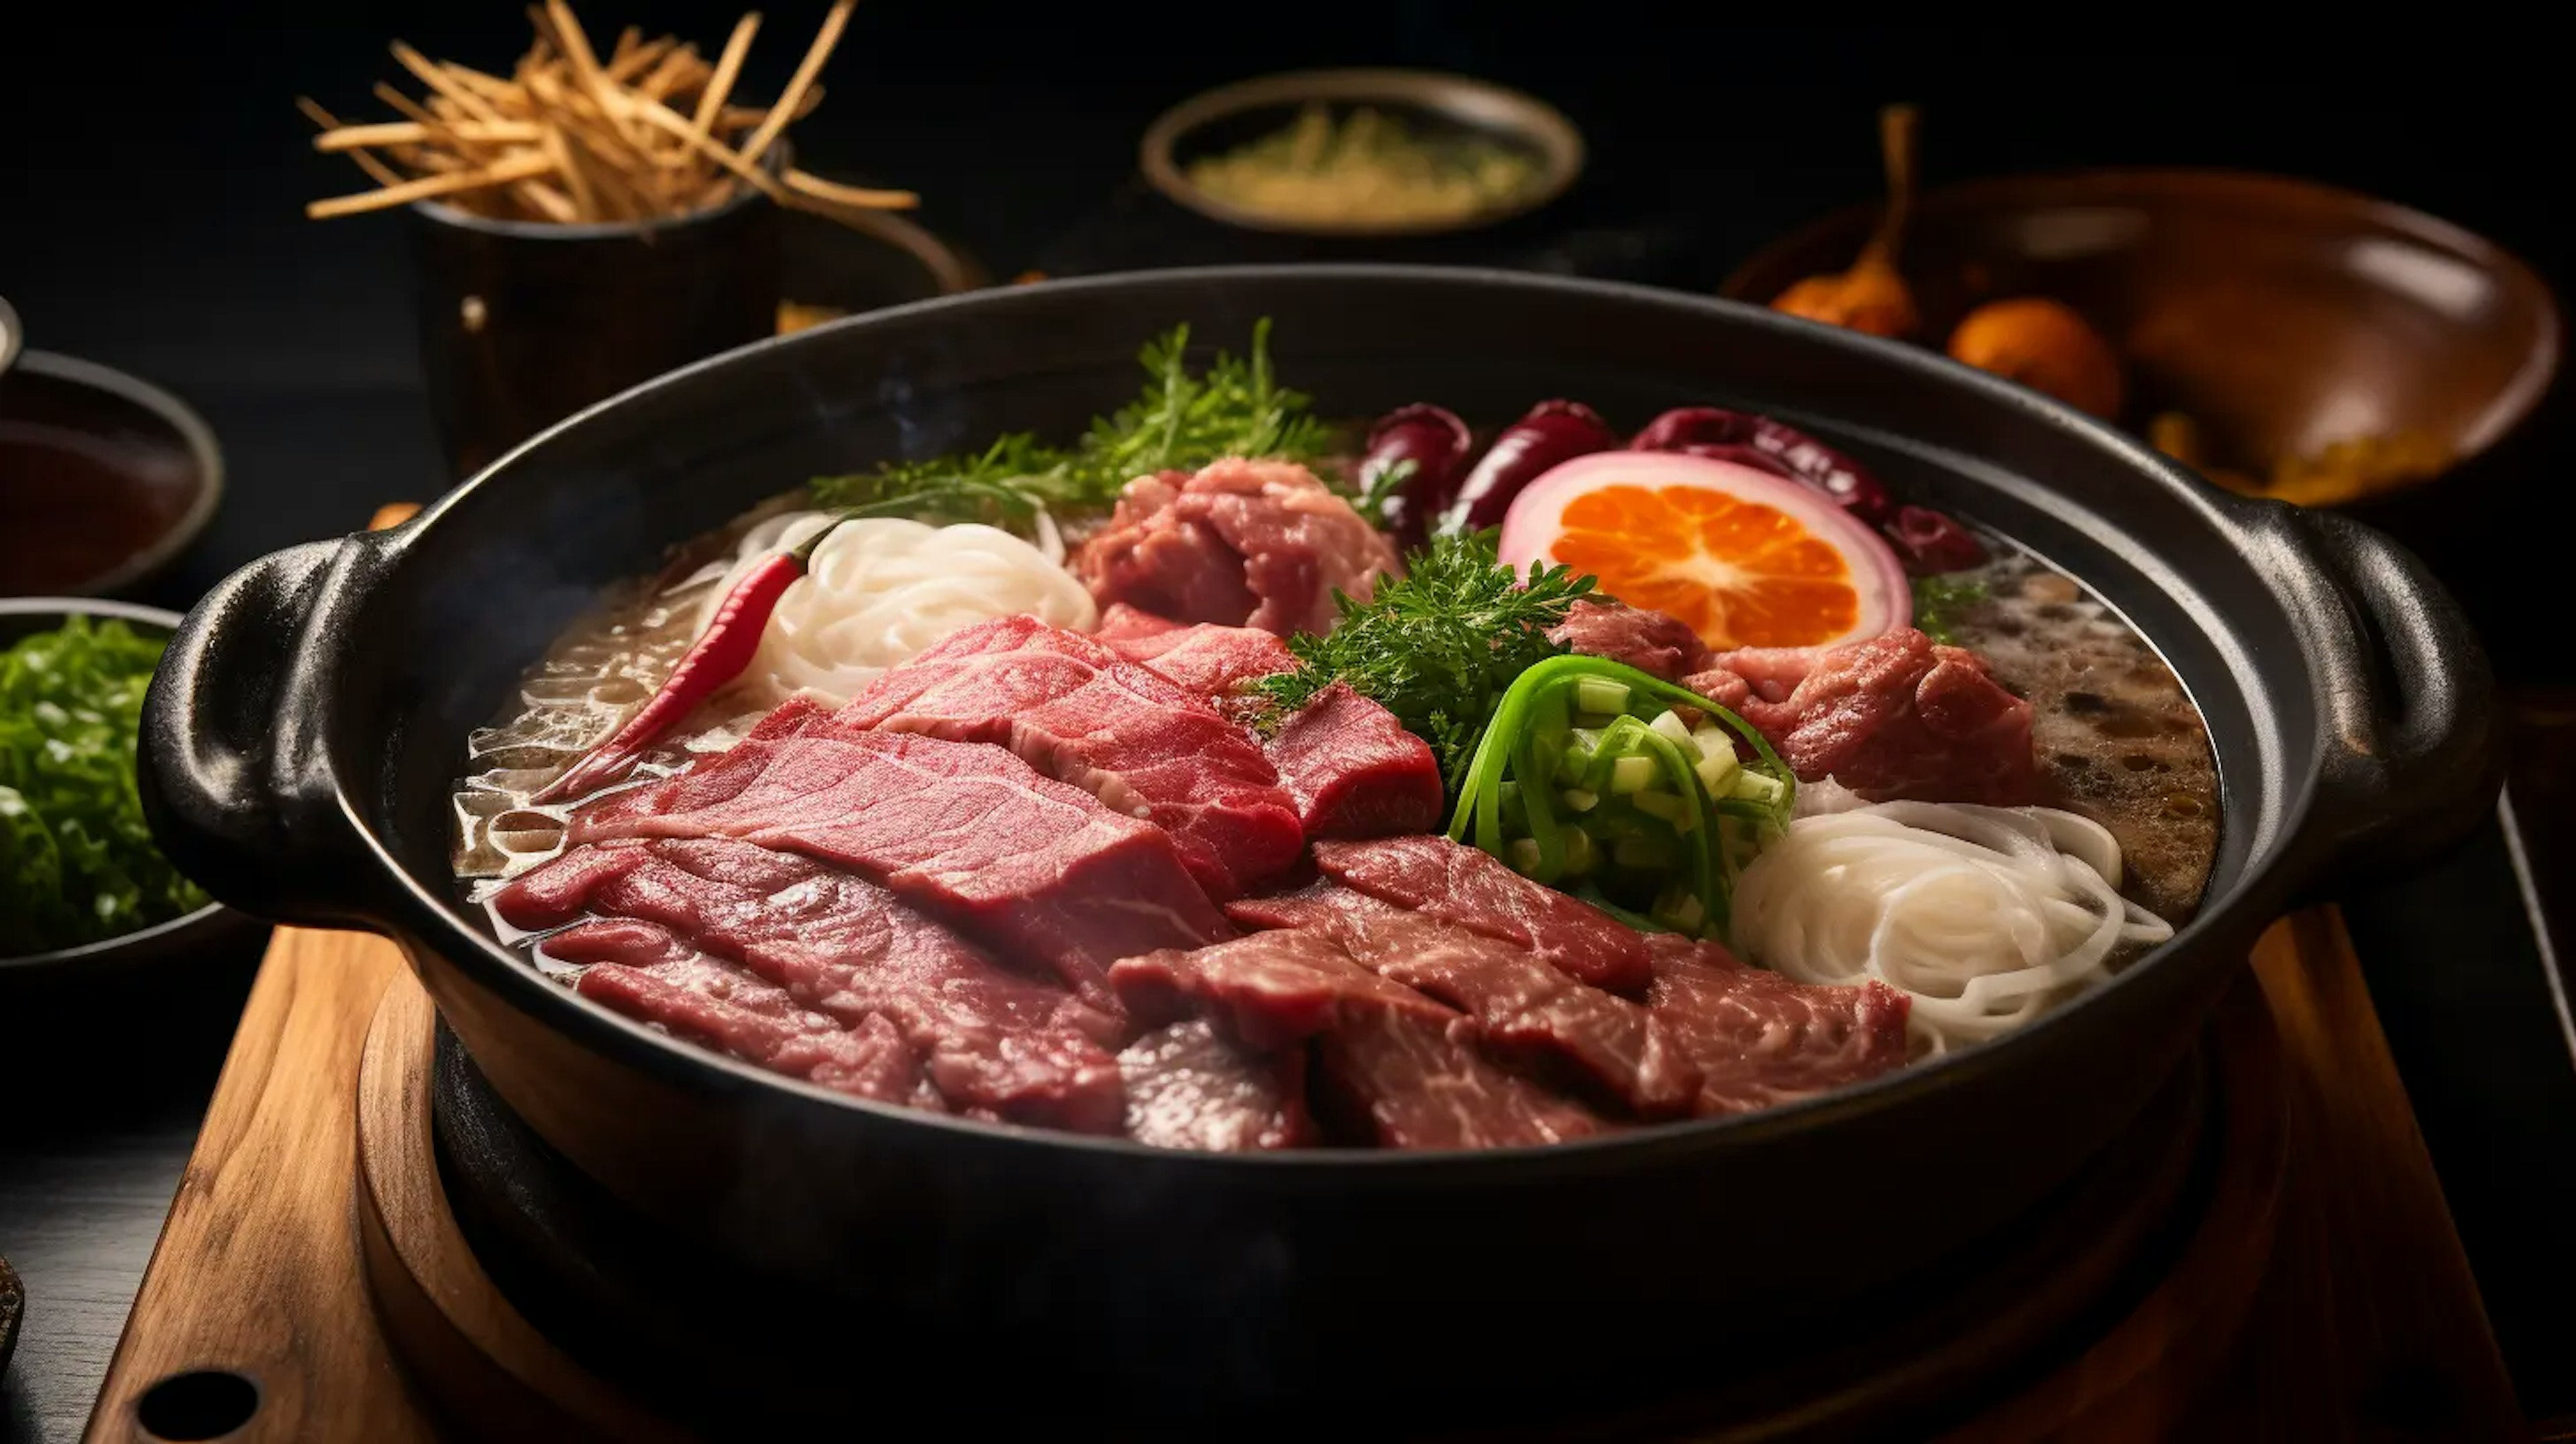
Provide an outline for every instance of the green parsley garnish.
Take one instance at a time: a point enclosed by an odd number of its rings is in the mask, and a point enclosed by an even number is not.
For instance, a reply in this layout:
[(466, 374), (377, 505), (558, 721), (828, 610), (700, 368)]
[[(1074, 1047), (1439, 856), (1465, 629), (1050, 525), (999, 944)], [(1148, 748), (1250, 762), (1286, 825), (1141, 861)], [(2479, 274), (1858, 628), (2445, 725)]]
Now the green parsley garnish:
[(1915, 626), (1936, 644), (1955, 645), (1954, 628), (1963, 612), (1988, 598), (1988, 589), (1984, 580), (1935, 575), (1918, 577), (1912, 581)]
[(123, 934), (191, 912), (207, 903), (206, 896), (159, 855), (144, 822), (135, 780), (137, 731), (145, 691), (164, 644), (134, 634), (123, 621), (73, 617), (60, 629), (23, 638), (0, 653), (0, 957), (50, 951)]
[(1566, 567), (1533, 565), (1526, 579), (1498, 560), (1495, 533), (1438, 537), (1410, 558), (1405, 578), (1381, 582), (1367, 605), (1340, 598), (1341, 619), (1325, 636), (1299, 635), (1288, 643), (1302, 665), (1294, 671), (1257, 679), (1248, 685), (1267, 701), (1268, 716), (1283, 719), (1337, 679), (1386, 706), (1404, 726), (1429, 742), (1440, 762), (1445, 785), (1454, 798), (1501, 697), (1526, 669), (1568, 650), (1545, 635), (1597, 582)]
[(1048, 446), (1026, 432), (1005, 435), (981, 452), (885, 465), (875, 471), (813, 480), (811, 489), (819, 505), (861, 516), (903, 516), (928, 521), (976, 521), (1026, 528), (1041, 507), (1061, 515), (1106, 509), (1130, 480), (1165, 470), (1195, 470), (1223, 457), (1275, 458), (1313, 463), (1329, 445), (1325, 427), (1309, 413), (1310, 398), (1276, 383), (1267, 349), (1270, 322), (1257, 321), (1246, 358), (1220, 353), (1203, 373), (1193, 373), (1185, 361), (1190, 331), (1185, 324), (1144, 347), (1138, 360), (1150, 379), (1137, 399), (1094, 424), (1070, 449)]

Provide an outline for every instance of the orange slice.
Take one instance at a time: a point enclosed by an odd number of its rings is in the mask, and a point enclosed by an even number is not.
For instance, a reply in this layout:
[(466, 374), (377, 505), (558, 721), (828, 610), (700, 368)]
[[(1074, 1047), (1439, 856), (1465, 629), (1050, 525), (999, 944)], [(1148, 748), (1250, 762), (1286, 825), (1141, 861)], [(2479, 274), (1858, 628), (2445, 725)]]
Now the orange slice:
[(1534, 561), (1560, 563), (1598, 578), (1602, 591), (1632, 606), (1662, 611), (1686, 622), (1711, 648), (1831, 646), (1875, 636), (1900, 623), (1909, 612), (1910, 591), (1900, 563), (1885, 542), (1831, 500), (1799, 484), (1731, 462), (1667, 453), (1613, 452), (1577, 458), (1547, 472), (1516, 497), (1504, 525), (1500, 556), (1518, 568)]

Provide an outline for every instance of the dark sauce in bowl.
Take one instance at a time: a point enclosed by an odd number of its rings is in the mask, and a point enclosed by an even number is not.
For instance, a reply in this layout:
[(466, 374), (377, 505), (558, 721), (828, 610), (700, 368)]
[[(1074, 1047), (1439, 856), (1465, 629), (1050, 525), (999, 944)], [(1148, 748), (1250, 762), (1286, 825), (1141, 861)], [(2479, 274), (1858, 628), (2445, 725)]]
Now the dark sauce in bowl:
[(18, 595), (76, 595), (109, 591), (133, 584), (176, 554), (211, 514), (221, 480), (211, 433), (178, 401), (119, 372), (31, 351), (0, 382), (0, 591)]

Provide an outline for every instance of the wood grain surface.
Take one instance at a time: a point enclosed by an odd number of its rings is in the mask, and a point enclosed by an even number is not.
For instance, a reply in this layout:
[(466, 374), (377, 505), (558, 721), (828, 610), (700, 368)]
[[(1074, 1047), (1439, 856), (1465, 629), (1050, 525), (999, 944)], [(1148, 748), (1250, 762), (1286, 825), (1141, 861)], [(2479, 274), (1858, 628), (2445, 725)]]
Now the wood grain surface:
[(356, 1091), (359, 1231), (379, 1320), (422, 1389), (446, 1401), (471, 1400), (472, 1437), (566, 1444), (593, 1439), (639, 1444), (677, 1444), (686, 1437), (642, 1411), (546, 1340), (492, 1285), (447, 1207), (436, 1162), (430, 1104), (436, 1011), (425, 991), (406, 974), (390, 982), (369, 1028)]
[(197, 1144), (115, 1356), (87, 1437), (96, 1441), (149, 1440), (140, 1416), (155, 1386), (194, 1374), (239, 1374), (257, 1389), (256, 1417), (238, 1437), (249, 1440), (360, 1439), (396, 1444), (438, 1437), (408, 1397), (373, 1317), (359, 1262), (350, 1203), (354, 1133), (353, 1086), (364, 1041), (364, 1021), (404, 964), (393, 946), (369, 935), (280, 929), (255, 984)]
[(2319, 908), (2291, 915), (2265, 934), (2254, 952), (2254, 968), (2283, 1044), (2297, 1186), (2286, 1197), (2268, 1284), (2225, 1397), (2253, 1438), (2289, 1440), (2510, 1440), (2529, 1436), (2472, 1275), (2339, 912)]
[[(355, 1133), (352, 1095), (365, 1027), (388, 982), (407, 973), (395, 946), (367, 934), (279, 929), (262, 963), (197, 1139), (84, 1436), (88, 1440), (152, 1440), (145, 1424), (220, 1420), (234, 1410), (226, 1376), (246, 1380), (254, 1392), (245, 1439), (370, 1439), (395, 1444), (438, 1437), (421, 1412), (406, 1405), (396, 1364), (375, 1325), (357, 1255), (349, 1184)], [(372, 531), (396, 526), (421, 509), (414, 503), (380, 506), (368, 523)]]

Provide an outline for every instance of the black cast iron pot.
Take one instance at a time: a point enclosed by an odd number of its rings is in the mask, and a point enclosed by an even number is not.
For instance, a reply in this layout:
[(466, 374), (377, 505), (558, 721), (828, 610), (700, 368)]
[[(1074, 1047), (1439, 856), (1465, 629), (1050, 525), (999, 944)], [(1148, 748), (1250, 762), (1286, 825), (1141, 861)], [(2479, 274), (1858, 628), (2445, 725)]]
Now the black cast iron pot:
[[(1744, 1369), (1891, 1306), (2013, 1227), (2122, 1129), (2175, 1065), (2266, 922), (2344, 867), (2448, 837), (2490, 801), (2489, 684), (2480, 651), (2434, 580), (2387, 538), (2331, 517), (2223, 496), (2108, 427), (1934, 355), (1737, 305), (1620, 286), (1463, 271), (1304, 267), (1169, 272), (1038, 286), (904, 307), (739, 351), (635, 389), (542, 435), (397, 530), (287, 549), (233, 575), (190, 615), (155, 683), (146, 720), (146, 790), (164, 847), (226, 903), (293, 922), (375, 928), (396, 937), (492, 1090), (543, 1139), (670, 1241), (671, 1255), (758, 1281), (761, 1309), (703, 1318), (711, 1357), (768, 1358), (744, 1391), (952, 1377), (986, 1380), (959, 1407), (1172, 1416), (1256, 1408), (1274, 1422), (1314, 1409), (1377, 1425), (1411, 1405), (1533, 1412), (1565, 1397)], [(1634, 422), (1672, 404), (1713, 403), (1779, 415), (1867, 458), (1905, 496), (1992, 524), (2094, 587), (2161, 648), (2205, 713), (2222, 770), (2225, 825), (2206, 905), (2179, 937), (2099, 991), (2003, 1041), (1794, 1107), (1544, 1149), (1453, 1155), (1196, 1156), (883, 1108), (784, 1080), (673, 1041), (580, 1000), (498, 945), (449, 876), (450, 795), (467, 731), (494, 718), (517, 676), (606, 584), (653, 569), (666, 548), (809, 476), (969, 445), (1017, 428), (1061, 437), (1134, 392), (1138, 343), (1176, 322), (1238, 348), (1259, 316), (1275, 317), (1278, 370), (1337, 416), (1428, 398), (1489, 422), (1562, 394)]]

